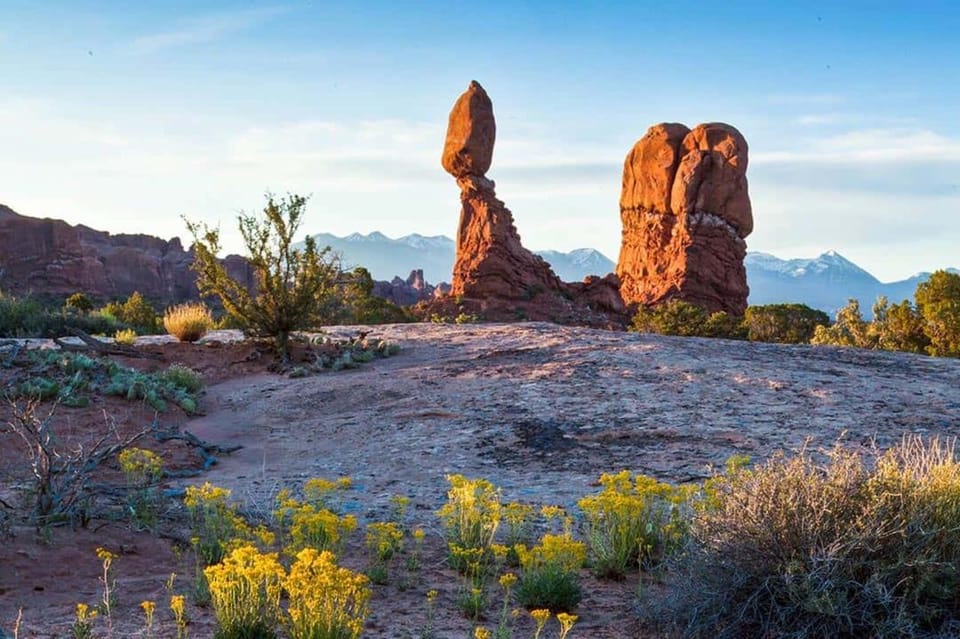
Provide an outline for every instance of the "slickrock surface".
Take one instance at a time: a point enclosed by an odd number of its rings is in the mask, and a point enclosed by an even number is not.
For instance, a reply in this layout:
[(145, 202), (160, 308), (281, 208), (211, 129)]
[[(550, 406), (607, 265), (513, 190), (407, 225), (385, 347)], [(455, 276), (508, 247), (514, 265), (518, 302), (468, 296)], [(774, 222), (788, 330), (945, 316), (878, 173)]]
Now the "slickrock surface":
[[(589, 491), (600, 473), (626, 468), (675, 482), (698, 481), (736, 452), (763, 459), (775, 450), (834, 444), (843, 433), (848, 444), (889, 446), (906, 433), (960, 435), (960, 361), (895, 353), (632, 334), (533, 322), (516, 324), (458, 325), (413, 324), (373, 327), (372, 335), (400, 343), (402, 354), (343, 373), (296, 379), (267, 376), (231, 380), (211, 390), (218, 408), (188, 427), (204, 440), (245, 442), (247, 446), (210, 473), (210, 481), (244, 485), (251, 496), (274, 483), (315, 476), (351, 475), (374, 500), (399, 491), (428, 508), (439, 506), (445, 493), (444, 475), (455, 472), (486, 477), (504, 487), (505, 497), (569, 505)], [(236, 464), (250, 465), (245, 477), (238, 477)], [(356, 329), (331, 329), (346, 336)]]
[(713, 310), (722, 310), (741, 316), (747, 305), (748, 290), (743, 262), (746, 252), (745, 237), (752, 231), (753, 221), (746, 176), (748, 148), (744, 137), (732, 126), (719, 123), (702, 124), (691, 130), (679, 123), (663, 123), (650, 128), (625, 158), (620, 206), (623, 229), (621, 250), (617, 268), (623, 300), (628, 303), (654, 304), (672, 298), (679, 298)]

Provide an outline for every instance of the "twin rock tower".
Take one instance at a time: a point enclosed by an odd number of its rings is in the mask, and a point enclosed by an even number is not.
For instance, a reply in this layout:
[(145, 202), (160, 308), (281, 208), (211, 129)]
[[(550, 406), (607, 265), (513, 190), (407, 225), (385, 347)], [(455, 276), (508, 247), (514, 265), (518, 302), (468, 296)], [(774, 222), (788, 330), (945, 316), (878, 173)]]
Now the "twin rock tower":
[(620, 253), (615, 275), (589, 278), (582, 283), (562, 283), (548, 263), (522, 246), (510, 212), (496, 196), (494, 182), (485, 176), (492, 162), (496, 128), (491, 99), (475, 80), (452, 106), (441, 166), (455, 178), (461, 191), (462, 208), (457, 234), (451, 294), (473, 299), (529, 299), (532, 294), (554, 293), (599, 310), (622, 313), (633, 304), (654, 305), (675, 297), (711, 310), (742, 315), (747, 305), (748, 290), (743, 262), (746, 252), (745, 238), (752, 231), (753, 222), (746, 175), (749, 151), (745, 139), (734, 127), (719, 123), (700, 124), (692, 130), (679, 123), (653, 125), (629, 152), (624, 163), (620, 210), (623, 228)]

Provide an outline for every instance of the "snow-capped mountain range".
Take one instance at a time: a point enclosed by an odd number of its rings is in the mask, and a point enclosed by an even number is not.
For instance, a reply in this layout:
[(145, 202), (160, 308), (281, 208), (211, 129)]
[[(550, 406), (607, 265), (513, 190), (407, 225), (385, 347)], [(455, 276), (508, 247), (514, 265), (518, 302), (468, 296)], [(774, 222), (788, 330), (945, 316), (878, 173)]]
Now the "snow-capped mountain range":
[[(748, 253), (745, 263), (750, 291), (749, 304), (796, 302), (824, 310), (831, 315), (851, 298), (857, 298), (866, 317), (878, 296), (886, 296), (892, 303), (913, 298), (917, 284), (929, 277), (929, 273), (920, 273), (901, 281), (884, 283), (835, 251), (828, 251), (815, 258), (785, 260), (769, 254), (758, 252)], [(318, 246), (329, 246), (342, 255), (345, 267), (361, 265), (369, 269), (376, 280), (389, 280), (398, 275), (404, 279), (412, 269), (422, 269), (427, 282), (436, 283), (450, 280), (455, 254), (455, 242), (449, 237), (413, 234), (394, 239), (375, 231), (366, 235), (357, 233), (343, 237), (322, 233), (314, 236)], [(604, 275), (614, 270), (616, 263), (595, 249), (581, 248), (566, 253), (552, 250), (538, 251), (563, 281), (579, 281), (588, 275)]]

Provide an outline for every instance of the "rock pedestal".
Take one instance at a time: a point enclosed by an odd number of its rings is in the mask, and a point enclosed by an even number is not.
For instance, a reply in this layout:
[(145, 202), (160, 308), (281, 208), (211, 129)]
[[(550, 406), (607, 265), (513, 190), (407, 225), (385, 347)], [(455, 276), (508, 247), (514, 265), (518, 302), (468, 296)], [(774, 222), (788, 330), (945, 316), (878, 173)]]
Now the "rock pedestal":
[(512, 214), (496, 196), (494, 182), (484, 176), (491, 164), (496, 129), (491, 100), (479, 83), (474, 80), (456, 102), (450, 114), (446, 140), (441, 161), (443, 168), (456, 178), (460, 190), (462, 207), (456, 238), (456, 254), (450, 294), (473, 298), (528, 299), (544, 291), (563, 291), (563, 284), (543, 259), (524, 248), (514, 225)]

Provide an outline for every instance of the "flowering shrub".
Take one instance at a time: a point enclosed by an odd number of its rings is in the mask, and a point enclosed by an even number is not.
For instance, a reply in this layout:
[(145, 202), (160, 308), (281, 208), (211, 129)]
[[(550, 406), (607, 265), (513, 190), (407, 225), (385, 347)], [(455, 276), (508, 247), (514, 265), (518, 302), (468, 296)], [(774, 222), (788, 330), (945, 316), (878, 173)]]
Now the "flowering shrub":
[(599, 576), (622, 578), (629, 566), (661, 556), (679, 547), (685, 538), (688, 529), (689, 501), (694, 489), (687, 487), (675, 487), (643, 475), (632, 476), (625, 470), (615, 474), (603, 474), (599, 480), (604, 489), (598, 494), (581, 499), (578, 504), (585, 517), (585, 535), (591, 550), (592, 567)]
[(312, 548), (305, 548), (298, 553), (284, 584), (289, 600), (287, 628), (291, 639), (355, 639), (360, 637), (368, 611), (368, 604), (371, 594), (366, 577), (336, 565), (334, 555), (328, 551), (319, 552)]
[(245, 639), (274, 637), (281, 615), (280, 600), (285, 574), (275, 553), (260, 553), (253, 545), (244, 545), (235, 549), (219, 564), (204, 569), (218, 626), (215, 639)]
[(444, 527), (448, 545), (451, 550), (450, 558), (452, 565), (462, 572), (468, 567), (460, 553), (453, 553), (455, 548), (465, 551), (489, 551), (494, 542), (495, 535), (501, 519), (500, 491), (489, 481), (482, 479), (468, 479), (462, 475), (447, 475), (447, 481), (452, 485), (448, 493), (448, 502), (437, 512)]
[(310, 493), (304, 488), (308, 498), (314, 497), (313, 501), (301, 502), (290, 496), (289, 491), (285, 490), (278, 495), (278, 505), (273, 514), (279, 524), (287, 542), (286, 553), (293, 554), (305, 548), (313, 548), (319, 551), (328, 550), (336, 554), (340, 553), (347, 538), (355, 529), (357, 525), (356, 518), (351, 515), (342, 517), (322, 506), (323, 501)]
[(228, 503), (231, 492), (226, 489), (214, 486), (207, 482), (200, 486), (187, 486), (184, 502), (189, 511), (194, 543), (198, 555), (205, 565), (220, 563), (226, 553), (229, 542), (238, 537), (246, 528), (246, 524), (236, 512), (234, 507)]
[(545, 534), (538, 545), (528, 549), (520, 544), (516, 548), (522, 570), (516, 592), (519, 602), (527, 608), (537, 608), (555, 611), (570, 611), (577, 605), (582, 597), (582, 592), (579, 582), (579, 572), (586, 558), (586, 548), (583, 543), (573, 539), (568, 532), (563, 534)]

